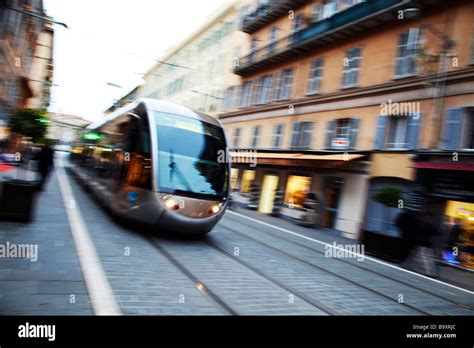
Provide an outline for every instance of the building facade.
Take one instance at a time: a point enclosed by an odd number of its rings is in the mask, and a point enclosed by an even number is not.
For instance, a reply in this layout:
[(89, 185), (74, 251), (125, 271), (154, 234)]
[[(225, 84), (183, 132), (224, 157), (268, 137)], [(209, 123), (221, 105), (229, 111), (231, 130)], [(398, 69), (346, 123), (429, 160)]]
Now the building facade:
[(50, 106), (50, 95), (53, 78), (54, 67), (53, 56), (54, 32), (53, 24), (49, 22), (44, 22), (43, 30), (39, 34), (36, 48), (29, 77), (31, 86), (33, 91), (33, 97), (27, 101), (27, 108), (46, 109)]
[(145, 83), (139, 87), (136, 96), (165, 100), (177, 103), (204, 112), (211, 114), (215, 113), (222, 102), (224, 91), (227, 87), (239, 83), (240, 77), (233, 73), (233, 65), (236, 57), (246, 50), (245, 46), (248, 35), (238, 30), (239, 10), (240, 2), (231, 0), (227, 2), (214, 12), (205, 23), (181, 43), (169, 50), (143, 77)]
[[(399, 209), (385, 207), (372, 197), (383, 187), (398, 187), (401, 192), (401, 207), (414, 191), (422, 190), (429, 206), (432, 186), (422, 181), (422, 172), (441, 170), (472, 175), (473, 124), (474, 84), (474, 5), (471, 1), (402, 0), (370, 1), (347, 0), (281, 0), (261, 2), (244, 18), (241, 29), (251, 36), (249, 50), (239, 58), (235, 73), (242, 77), (241, 84), (227, 88), (219, 117), (227, 131), (234, 157), (240, 152), (256, 150), (257, 166), (237, 162), (233, 166), (232, 180), (237, 200), (246, 201), (252, 185), (260, 187), (259, 211), (268, 213), (277, 190), (284, 195), (283, 216), (298, 219), (303, 212), (304, 202), (309, 193), (317, 194), (322, 204), (321, 225), (340, 232), (347, 237), (358, 238), (363, 230), (376, 231), (397, 236), (393, 220)], [(467, 185), (462, 195), (441, 197), (436, 201), (439, 218), (444, 214), (458, 214), (459, 209), (449, 208), (451, 199), (472, 203), (474, 193)], [(463, 204), (458, 207), (474, 220), (474, 205)], [(449, 166), (431, 168), (441, 155)], [(452, 161), (454, 150), (458, 155), (456, 163)], [(437, 156), (426, 155), (435, 152)]]
[(34, 16), (45, 16), (42, 0), (5, 0), (0, 3), (0, 136), (7, 136), (6, 121), (10, 113), (16, 109), (30, 107), (46, 108), (49, 103), (49, 92), (52, 76), (52, 64), (53, 28), (43, 19)]

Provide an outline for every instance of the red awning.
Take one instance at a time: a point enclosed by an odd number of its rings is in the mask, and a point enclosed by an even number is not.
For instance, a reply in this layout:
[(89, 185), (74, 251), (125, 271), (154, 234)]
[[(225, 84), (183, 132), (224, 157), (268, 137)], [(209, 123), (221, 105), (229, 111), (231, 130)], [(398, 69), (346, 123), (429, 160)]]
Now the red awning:
[(415, 162), (412, 166), (412, 168), (423, 169), (428, 169), (449, 170), (472, 171), (474, 171), (474, 164), (453, 163), (439, 162)]

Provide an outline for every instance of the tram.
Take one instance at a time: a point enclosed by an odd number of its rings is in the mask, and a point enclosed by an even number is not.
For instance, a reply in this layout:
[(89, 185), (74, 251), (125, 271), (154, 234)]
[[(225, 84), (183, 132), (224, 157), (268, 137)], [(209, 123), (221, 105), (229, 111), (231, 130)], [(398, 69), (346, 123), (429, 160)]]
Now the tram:
[(230, 180), (230, 162), (221, 158), (229, 158), (227, 143), (223, 128), (218, 120), (210, 116), (176, 104), (152, 99), (140, 99), (117, 110), (102, 123), (91, 127), (84, 131), (79, 142), (75, 144), (71, 156), (71, 170), (104, 205), (115, 215), (149, 225), (157, 229), (178, 233), (203, 234), (210, 232), (224, 214), (228, 200)]

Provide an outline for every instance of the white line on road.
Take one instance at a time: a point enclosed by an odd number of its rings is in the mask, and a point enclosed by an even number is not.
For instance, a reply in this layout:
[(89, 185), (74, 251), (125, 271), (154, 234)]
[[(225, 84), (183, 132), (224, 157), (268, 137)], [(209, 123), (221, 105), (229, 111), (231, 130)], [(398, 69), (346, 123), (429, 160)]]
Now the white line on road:
[(121, 311), (109, 282), (103, 269), (98, 255), (85, 224), (76, 201), (74, 200), (74, 196), (68, 179), (63, 168), (63, 160), (58, 160), (55, 167), (61, 192), (71, 231), (88, 291), (95, 315), (122, 315)]
[[(226, 213), (230, 213), (241, 217), (278, 230), (313, 242), (333, 248), (339, 249), (338, 247), (316, 239), (288, 230), (284, 228), (273, 225), (269, 223), (264, 222), (254, 218), (249, 217), (239, 213), (233, 212), (235, 211), (226, 210)], [(468, 293), (472, 295), (474, 292), (442, 281), (428, 277), (418, 273), (393, 265), (371, 257), (364, 255), (364, 258), (391, 268), (399, 270), (434, 282)], [(343, 250), (347, 253), (349, 251)], [(356, 255), (360, 254), (354, 253)]]

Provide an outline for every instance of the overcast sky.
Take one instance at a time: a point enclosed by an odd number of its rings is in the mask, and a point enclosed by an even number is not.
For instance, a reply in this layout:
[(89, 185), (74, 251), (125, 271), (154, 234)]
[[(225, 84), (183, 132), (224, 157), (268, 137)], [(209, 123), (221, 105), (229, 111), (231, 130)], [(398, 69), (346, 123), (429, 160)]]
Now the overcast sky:
[[(69, 30), (55, 24), (54, 63), (54, 83), (58, 85), (53, 87), (52, 92), (50, 111), (72, 114), (95, 121), (100, 120), (103, 111), (111, 105), (113, 99), (117, 99), (125, 94), (142, 81), (140, 73), (146, 72), (154, 63), (152, 59), (157, 59), (170, 47), (178, 44), (206, 21), (209, 15), (227, 0), (43, 0), (48, 15), (53, 16), (55, 20), (67, 23)], [(110, 86), (106, 83), (118, 84), (121, 88)]]

